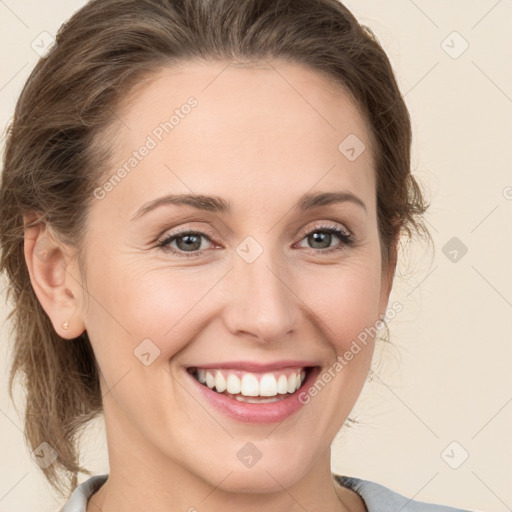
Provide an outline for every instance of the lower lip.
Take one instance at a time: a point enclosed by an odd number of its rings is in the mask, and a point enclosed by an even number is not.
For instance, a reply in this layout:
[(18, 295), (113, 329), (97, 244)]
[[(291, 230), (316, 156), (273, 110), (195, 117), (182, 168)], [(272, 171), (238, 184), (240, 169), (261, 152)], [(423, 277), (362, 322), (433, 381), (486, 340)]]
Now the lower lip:
[(304, 406), (299, 399), (299, 394), (302, 393), (311, 386), (319, 372), (319, 367), (314, 367), (309, 371), (305, 381), (302, 385), (295, 393), (287, 395), (286, 397), (275, 402), (267, 403), (248, 403), (239, 401), (212, 390), (198, 381), (185, 368), (185, 373), (206, 399), (217, 409), (229, 417), (238, 421), (252, 423), (268, 423), (281, 422)]

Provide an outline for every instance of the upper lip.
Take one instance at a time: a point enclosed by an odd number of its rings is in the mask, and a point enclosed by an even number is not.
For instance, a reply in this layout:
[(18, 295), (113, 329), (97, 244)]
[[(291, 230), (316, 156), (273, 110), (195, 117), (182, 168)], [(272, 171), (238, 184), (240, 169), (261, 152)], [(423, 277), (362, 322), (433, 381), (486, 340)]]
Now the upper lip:
[(281, 360), (268, 363), (259, 363), (252, 361), (228, 361), (212, 363), (191, 365), (187, 368), (218, 369), (235, 369), (250, 372), (259, 372), (272, 371), (287, 368), (298, 368), (319, 366), (315, 361), (295, 360)]

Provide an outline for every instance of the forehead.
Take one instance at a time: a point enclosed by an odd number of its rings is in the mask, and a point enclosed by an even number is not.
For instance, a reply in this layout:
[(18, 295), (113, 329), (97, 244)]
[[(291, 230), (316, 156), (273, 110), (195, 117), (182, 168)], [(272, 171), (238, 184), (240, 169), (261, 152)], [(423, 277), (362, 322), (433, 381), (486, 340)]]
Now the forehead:
[[(164, 187), (166, 192), (208, 193), (224, 196), (250, 189), (253, 196), (263, 198), (271, 187), (276, 194), (284, 192), (297, 197), (318, 184), (318, 188), (342, 188), (372, 193), (374, 178), (370, 135), (363, 116), (348, 93), (315, 71), (294, 63), (275, 60), (249, 67), (226, 62), (188, 62), (160, 70), (147, 82), (135, 89), (118, 113), (120, 122), (116, 124), (114, 169), (126, 163), (134, 151), (144, 145), (153, 146), (123, 181), (123, 191), (150, 199)], [(357, 140), (367, 148), (354, 162), (339, 149), (346, 140)]]

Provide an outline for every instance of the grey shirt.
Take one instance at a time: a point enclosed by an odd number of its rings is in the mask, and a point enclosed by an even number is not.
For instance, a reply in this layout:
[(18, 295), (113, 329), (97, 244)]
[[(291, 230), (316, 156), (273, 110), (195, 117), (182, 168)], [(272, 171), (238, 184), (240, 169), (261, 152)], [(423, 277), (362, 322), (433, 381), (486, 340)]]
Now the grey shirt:
[[(341, 485), (350, 489), (359, 494), (364, 502), (369, 512), (470, 512), (466, 510), (412, 500), (385, 487), (379, 484), (374, 482), (353, 477), (334, 475), (336, 479)], [(76, 488), (73, 492), (60, 512), (86, 512), (86, 508), (88, 500), (101, 486), (108, 479), (108, 474), (104, 474), (91, 477)]]

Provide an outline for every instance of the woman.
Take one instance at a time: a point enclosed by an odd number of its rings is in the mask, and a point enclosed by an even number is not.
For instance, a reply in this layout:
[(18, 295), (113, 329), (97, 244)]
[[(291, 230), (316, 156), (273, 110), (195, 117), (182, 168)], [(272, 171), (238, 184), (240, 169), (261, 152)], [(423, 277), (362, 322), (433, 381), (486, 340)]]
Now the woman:
[[(387, 57), (374, 37), (337, 0), (215, 0), (95, 0), (85, 5), (61, 28), (53, 48), (36, 66), (19, 99), (7, 143), (1, 190), (2, 267), (10, 278), (16, 340), (11, 382), (20, 370), (27, 375), (26, 435), (43, 461), (40, 465), (50, 483), (68, 497), (64, 512), (132, 510), (357, 511), (411, 510), (447, 511), (456, 509), (413, 501), (373, 482), (330, 473), (330, 446), (358, 398), (369, 371), (377, 329), (385, 324), (401, 234), (429, 234), (420, 218), (427, 206), (410, 169), (410, 120)], [(75, 440), (80, 428), (104, 412), (109, 450), (110, 475), (93, 476), (77, 487), (80, 466)]]

